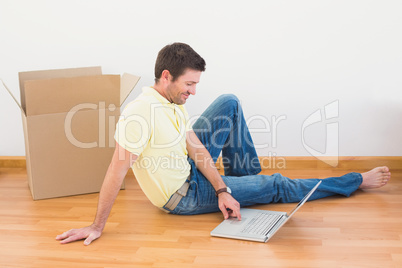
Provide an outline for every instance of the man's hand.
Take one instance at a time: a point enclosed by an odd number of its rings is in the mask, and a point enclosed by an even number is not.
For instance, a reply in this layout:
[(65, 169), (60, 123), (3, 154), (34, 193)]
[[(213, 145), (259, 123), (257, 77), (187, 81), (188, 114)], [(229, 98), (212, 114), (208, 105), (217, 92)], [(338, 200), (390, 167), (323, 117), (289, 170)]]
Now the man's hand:
[[(194, 132), (195, 131), (191, 130), (186, 132), (186, 141), (188, 153), (191, 159), (193, 159), (196, 165), (196, 166), (212, 185), (216, 189), (220, 189), (226, 187), (224, 182), (216, 167), (210, 154)], [(232, 195), (226, 192), (218, 194), (219, 202), (219, 207), (222, 212), (225, 219), (227, 219), (230, 217), (236, 217), (241, 221), (240, 209), (240, 205), (232, 196)]]
[(239, 221), (240, 220), (241, 220), (240, 208), (240, 204), (234, 199), (232, 195), (226, 192), (224, 192), (218, 195), (219, 201), (219, 207), (222, 212), (225, 219), (227, 219), (230, 217), (237, 217)]
[(131, 165), (137, 160), (137, 156), (124, 149), (116, 141), (116, 147), (100, 191), (97, 211), (94, 223), (90, 226), (78, 229), (72, 229), (56, 237), (56, 240), (61, 240), (60, 243), (64, 244), (75, 241), (85, 239), (84, 245), (89, 245), (91, 242), (100, 237), (114, 202), (120, 189), (121, 185), (126, 174)]
[(84, 244), (84, 245), (88, 245), (93, 241), (100, 237), (102, 232), (103, 231), (93, 225), (90, 225), (90, 226), (78, 229), (72, 229), (57, 236), (56, 235), (56, 240), (61, 240), (60, 243), (63, 244), (69, 243), (71, 242), (80, 240), (85, 239)]

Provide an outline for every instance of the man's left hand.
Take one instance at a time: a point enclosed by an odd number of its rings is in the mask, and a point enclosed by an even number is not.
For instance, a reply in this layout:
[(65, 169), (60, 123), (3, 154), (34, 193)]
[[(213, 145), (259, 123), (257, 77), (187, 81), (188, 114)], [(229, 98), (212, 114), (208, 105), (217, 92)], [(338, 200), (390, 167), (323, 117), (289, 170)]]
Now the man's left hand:
[(227, 219), (230, 217), (237, 217), (239, 221), (240, 220), (241, 220), (240, 208), (240, 204), (234, 199), (232, 195), (226, 192), (222, 192), (224, 193), (219, 194), (218, 199), (219, 197), (218, 203), (219, 201), (219, 207), (222, 212), (225, 219)]

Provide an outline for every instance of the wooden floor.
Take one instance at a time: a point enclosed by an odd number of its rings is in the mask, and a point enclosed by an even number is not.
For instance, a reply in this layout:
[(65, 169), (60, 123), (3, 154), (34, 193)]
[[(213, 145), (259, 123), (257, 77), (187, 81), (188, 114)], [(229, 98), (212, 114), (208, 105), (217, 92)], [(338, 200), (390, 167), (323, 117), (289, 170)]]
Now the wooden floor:
[[(92, 222), (96, 207), (98, 194), (93, 194), (37, 201), (32, 200), (28, 187), (25, 168), (0, 168), (0, 267), (187, 267), (366, 267), (402, 267), (402, 166), (396, 169), (392, 169), (392, 181), (386, 186), (380, 189), (359, 191), (349, 198), (335, 197), (309, 202), (267, 243), (250, 242), (210, 237), (209, 233), (222, 219), (221, 213), (192, 216), (181, 216), (169, 215), (152, 206), (141, 191), (132, 175), (127, 176), (126, 189), (120, 192), (102, 237), (88, 246), (84, 246), (82, 241), (60, 246), (55, 236), (71, 228), (86, 226)], [(340, 165), (337, 169), (326, 166), (311, 168), (293, 168), (278, 170), (264, 170), (266, 174), (278, 172), (293, 178), (299, 178), (337, 176), (352, 170), (360, 172), (363, 165), (360, 161), (355, 167), (350, 165)], [(295, 204), (273, 204), (254, 207), (272, 210), (289, 211)]]

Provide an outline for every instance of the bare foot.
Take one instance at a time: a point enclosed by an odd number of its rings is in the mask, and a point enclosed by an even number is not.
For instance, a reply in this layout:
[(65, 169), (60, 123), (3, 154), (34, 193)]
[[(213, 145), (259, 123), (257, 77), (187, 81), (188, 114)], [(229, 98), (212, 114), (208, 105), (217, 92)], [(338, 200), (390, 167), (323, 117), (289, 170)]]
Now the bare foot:
[(383, 167), (377, 167), (367, 172), (363, 173), (362, 172), (363, 181), (359, 188), (362, 189), (366, 189), (379, 188), (387, 184), (391, 177), (391, 173), (389, 172), (389, 168), (385, 166), (381, 166)]

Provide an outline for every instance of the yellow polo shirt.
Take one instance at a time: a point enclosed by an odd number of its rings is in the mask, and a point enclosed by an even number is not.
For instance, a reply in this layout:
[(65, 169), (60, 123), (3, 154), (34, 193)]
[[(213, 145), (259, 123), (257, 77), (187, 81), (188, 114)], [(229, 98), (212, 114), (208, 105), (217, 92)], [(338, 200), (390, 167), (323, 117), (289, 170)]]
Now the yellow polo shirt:
[(133, 163), (132, 168), (138, 182), (141, 188), (145, 194), (154, 205), (158, 207), (163, 207), (169, 199), (173, 193), (177, 191), (183, 184), (189, 175), (191, 167), (187, 159), (188, 153), (186, 147), (186, 134), (188, 119), (188, 114), (184, 106), (171, 103), (151, 87), (144, 87), (142, 93), (133, 101), (126, 106), (120, 117), (116, 127), (115, 139), (119, 145), (128, 151), (138, 156), (137, 160)]

